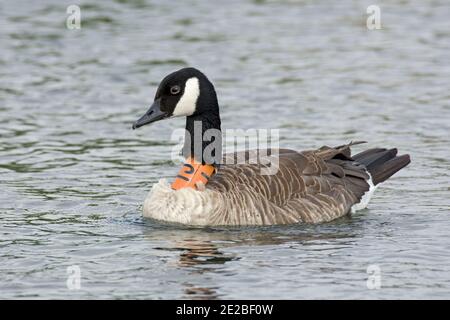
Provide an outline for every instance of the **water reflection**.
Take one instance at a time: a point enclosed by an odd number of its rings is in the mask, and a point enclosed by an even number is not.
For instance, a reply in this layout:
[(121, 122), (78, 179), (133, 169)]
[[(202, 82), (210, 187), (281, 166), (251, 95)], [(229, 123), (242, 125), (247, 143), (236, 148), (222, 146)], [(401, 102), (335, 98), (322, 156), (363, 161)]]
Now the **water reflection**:
[(232, 255), (226, 255), (220, 251), (219, 251), (218, 247), (211, 242), (207, 241), (205, 242), (193, 239), (188, 239), (188, 240), (176, 242), (174, 245), (181, 251), (178, 266), (187, 268), (191, 267), (202, 266), (202, 268), (196, 268), (192, 270), (192, 272), (201, 273), (207, 272), (214, 271), (214, 268), (208, 268), (208, 265), (218, 265), (223, 264), (234, 259)]
[[(227, 254), (220, 251), (218, 246), (209, 241), (204, 241), (193, 239), (188, 239), (184, 241), (178, 241), (174, 244), (180, 252), (177, 267), (189, 270), (189, 274), (206, 274), (212, 272), (223, 272), (222, 265), (233, 260), (238, 259), (234, 254)], [(214, 285), (210, 286), (201, 285), (190, 281), (183, 282), (184, 292), (184, 298), (189, 299), (218, 299), (219, 297), (218, 291), (219, 287)]]
[[(250, 227), (241, 229), (227, 228), (207, 228), (203, 229), (166, 225), (162, 225), (155, 221), (144, 219), (143, 230), (146, 239), (152, 244), (165, 238), (163, 246), (154, 247), (154, 249), (172, 253), (178, 252), (174, 262), (170, 263), (170, 267), (174, 267), (182, 271), (187, 272), (189, 280), (181, 282), (183, 289), (183, 298), (190, 299), (219, 299), (222, 295), (222, 289), (221, 284), (210, 280), (215, 275), (220, 275), (228, 277), (234, 276), (236, 272), (231, 268), (227, 268), (227, 264), (231, 264), (245, 257), (247, 252), (257, 247), (278, 246), (286, 245), (291, 246), (300, 246), (299, 250), (315, 245), (314, 251), (327, 250), (329, 242), (334, 242), (334, 247), (339, 247), (336, 242), (341, 246), (351, 245), (364, 225), (364, 219), (346, 217), (334, 223), (314, 226), (303, 225), (272, 227)], [(342, 224), (342, 229), (336, 227)], [(236, 250), (239, 246), (243, 249)]]
[(196, 286), (190, 283), (184, 283), (185, 287), (183, 299), (204, 300), (215, 300), (220, 298), (220, 296), (217, 292), (216, 287), (213, 287), (209, 288)]

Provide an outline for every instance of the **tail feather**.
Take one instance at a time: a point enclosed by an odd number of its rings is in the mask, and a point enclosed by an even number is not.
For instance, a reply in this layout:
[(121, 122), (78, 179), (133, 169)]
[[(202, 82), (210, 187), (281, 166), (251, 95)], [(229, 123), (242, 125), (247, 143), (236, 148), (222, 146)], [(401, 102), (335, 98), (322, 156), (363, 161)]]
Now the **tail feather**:
[(376, 185), (386, 180), (398, 171), (410, 163), (410, 155), (405, 155), (397, 156), (397, 148), (390, 149), (378, 148), (374, 148), (362, 152), (351, 157), (356, 161), (364, 165), (367, 169), (370, 174), (371, 174), (374, 185)]
[(365, 157), (358, 161), (359, 162), (365, 165), (366, 167), (369, 171), (379, 166), (385, 162), (395, 157), (397, 153), (397, 149), (390, 149), (388, 150), (382, 151)]
[(384, 148), (371, 148), (373, 149), (368, 149), (364, 151), (352, 156), (353, 159), (357, 161), (359, 161), (364, 158), (379, 152), (385, 151), (388, 149)]
[(370, 171), (374, 185), (376, 185), (386, 180), (398, 171), (410, 163), (410, 157), (407, 153), (406, 155), (397, 156), (389, 160), (377, 167), (376, 167)]

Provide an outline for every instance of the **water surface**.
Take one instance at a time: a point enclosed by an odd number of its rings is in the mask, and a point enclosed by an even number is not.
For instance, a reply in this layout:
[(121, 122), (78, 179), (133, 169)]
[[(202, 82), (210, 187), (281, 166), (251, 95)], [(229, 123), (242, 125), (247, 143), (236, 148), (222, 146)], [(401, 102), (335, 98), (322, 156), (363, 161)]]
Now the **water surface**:
[[(284, 298), (359, 298), (450, 298), (450, 194), (450, 58), (449, 1), (378, 1), (382, 11), (382, 30), (369, 31), (366, 27), (366, 9), (373, 1), (182, 1), (174, 3), (160, 0), (81, 1), (82, 23), (80, 31), (65, 28), (66, 10), (71, 1), (19, 1), (1, 1), (0, 7), (0, 298), (195, 298)], [(224, 128), (280, 128), (282, 147), (306, 149), (364, 139), (369, 143), (355, 150), (378, 146), (398, 147), (401, 152), (411, 154), (413, 163), (379, 189), (366, 211), (326, 224), (234, 229), (226, 228), (199, 229), (161, 224), (141, 218), (141, 204), (152, 185), (162, 177), (172, 178), (179, 168), (169, 157), (175, 142), (170, 139), (171, 131), (184, 125), (182, 118), (163, 122), (133, 132), (129, 127), (149, 107), (159, 81), (169, 72), (185, 66), (195, 66), (205, 72), (217, 86)], [(81, 269), (81, 290), (68, 290), (66, 267), (76, 265)], [(382, 276), (380, 290), (367, 289), (367, 267), (379, 267)]]

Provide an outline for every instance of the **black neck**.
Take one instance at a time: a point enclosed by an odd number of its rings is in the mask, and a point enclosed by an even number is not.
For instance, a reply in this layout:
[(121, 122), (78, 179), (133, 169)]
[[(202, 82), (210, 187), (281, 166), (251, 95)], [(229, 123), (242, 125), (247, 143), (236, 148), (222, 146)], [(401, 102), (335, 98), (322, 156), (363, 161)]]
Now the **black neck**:
[(183, 151), (183, 155), (185, 158), (194, 157), (199, 162), (203, 164), (212, 164), (216, 165), (219, 164), (222, 158), (222, 145), (221, 122), (218, 107), (213, 110), (196, 115), (193, 115), (186, 118), (186, 133)]

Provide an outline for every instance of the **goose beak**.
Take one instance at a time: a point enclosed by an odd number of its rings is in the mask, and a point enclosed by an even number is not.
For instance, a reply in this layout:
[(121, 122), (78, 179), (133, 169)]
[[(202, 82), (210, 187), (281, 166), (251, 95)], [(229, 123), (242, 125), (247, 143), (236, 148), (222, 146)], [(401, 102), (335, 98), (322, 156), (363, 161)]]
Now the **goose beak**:
[(133, 124), (132, 128), (133, 130), (150, 123), (158, 121), (168, 117), (168, 113), (161, 111), (160, 107), (160, 103), (159, 99), (155, 100), (153, 104), (146, 113)]

